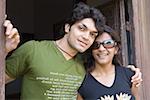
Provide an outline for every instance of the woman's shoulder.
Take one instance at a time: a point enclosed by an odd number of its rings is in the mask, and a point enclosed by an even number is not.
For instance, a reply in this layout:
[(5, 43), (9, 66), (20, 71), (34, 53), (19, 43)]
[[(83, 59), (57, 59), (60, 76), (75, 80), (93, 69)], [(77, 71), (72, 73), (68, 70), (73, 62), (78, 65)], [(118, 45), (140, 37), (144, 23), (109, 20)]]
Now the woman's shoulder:
[(124, 75), (128, 78), (131, 78), (134, 74), (135, 72), (131, 70), (131, 69), (124, 66), (116, 66), (116, 69), (119, 74), (120, 72), (120, 75)]

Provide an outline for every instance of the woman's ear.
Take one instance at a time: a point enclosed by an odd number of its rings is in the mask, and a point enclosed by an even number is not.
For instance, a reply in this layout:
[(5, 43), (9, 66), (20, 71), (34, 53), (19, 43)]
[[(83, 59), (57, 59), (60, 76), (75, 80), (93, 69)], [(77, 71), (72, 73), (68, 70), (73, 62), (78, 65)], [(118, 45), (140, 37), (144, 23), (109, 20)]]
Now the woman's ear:
[(69, 24), (65, 24), (65, 33), (68, 33), (70, 30), (70, 25)]
[(115, 56), (119, 51), (119, 47), (117, 45), (115, 48)]

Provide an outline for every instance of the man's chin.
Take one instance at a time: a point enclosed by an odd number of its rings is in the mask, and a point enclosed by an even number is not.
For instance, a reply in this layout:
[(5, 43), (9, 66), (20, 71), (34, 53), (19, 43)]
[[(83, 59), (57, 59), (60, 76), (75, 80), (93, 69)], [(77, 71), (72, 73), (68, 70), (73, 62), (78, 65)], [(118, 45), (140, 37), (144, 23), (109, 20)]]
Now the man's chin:
[(79, 47), (75, 49), (77, 50), (77, 51), (81, 53), (85, 52), (88, 48), (89, 47)]
[(79, 49), (78, 51), (81, 53), (85, 52), (87, 49)]

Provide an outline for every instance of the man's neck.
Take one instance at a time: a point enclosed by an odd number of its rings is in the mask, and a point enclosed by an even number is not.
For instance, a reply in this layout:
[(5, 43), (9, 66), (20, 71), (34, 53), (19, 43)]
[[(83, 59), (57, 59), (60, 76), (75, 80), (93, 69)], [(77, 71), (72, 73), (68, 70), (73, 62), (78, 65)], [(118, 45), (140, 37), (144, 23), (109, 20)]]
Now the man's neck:
[(66, 59), (67, 60), (72, 59), (78, 52), (69, 46), (68, 41), (64, 38), (61, 39), (56, 41), (55, 42), (55, 43), (57, 47), (62, 53)]

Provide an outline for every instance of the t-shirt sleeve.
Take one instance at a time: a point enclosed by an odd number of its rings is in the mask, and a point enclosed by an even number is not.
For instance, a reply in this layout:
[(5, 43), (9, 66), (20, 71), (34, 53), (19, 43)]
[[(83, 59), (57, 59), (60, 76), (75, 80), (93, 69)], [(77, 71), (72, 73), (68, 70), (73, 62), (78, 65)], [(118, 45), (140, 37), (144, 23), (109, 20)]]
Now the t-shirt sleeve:
[(78, 90), (77, 89), (78, 93), (82, 96), (83, 99), (84, 97), (83, 93), (85, 92), (85, 88), (84, 85), (86, 84), (86, 80), (88, 76), (86, 75), (88, 74), (86, 74), (82, 83)]
[(82, 91), (82, 83), (81, 86), (77, 89), (79, 90), (77, 90), (80, 95), (81, 95)]
[(83, 99), (84, 88), (83, 90), (82, 84), (77, 91), (78, 91), (78, 92), (82, 97)]
[(125, 74), (126, 76), (129, 81), (130, 88), (132, 85), (131, 79), (132, 77), (132, 76), (136, 73), (129, 68), (124, 68)]
[(6, 71), (7, 75), (13, 78), (16, 78), (23, 75), (25, 73), (30, 70), (29, 65), (30, 61), (32, 61), (32, 59), (34, 52), (34, 42), (36, 41), (30, 41), (28, 42), (27, 42), (19, 47), (19, 48), (14, 51), (11, 56), (6, 59)]

